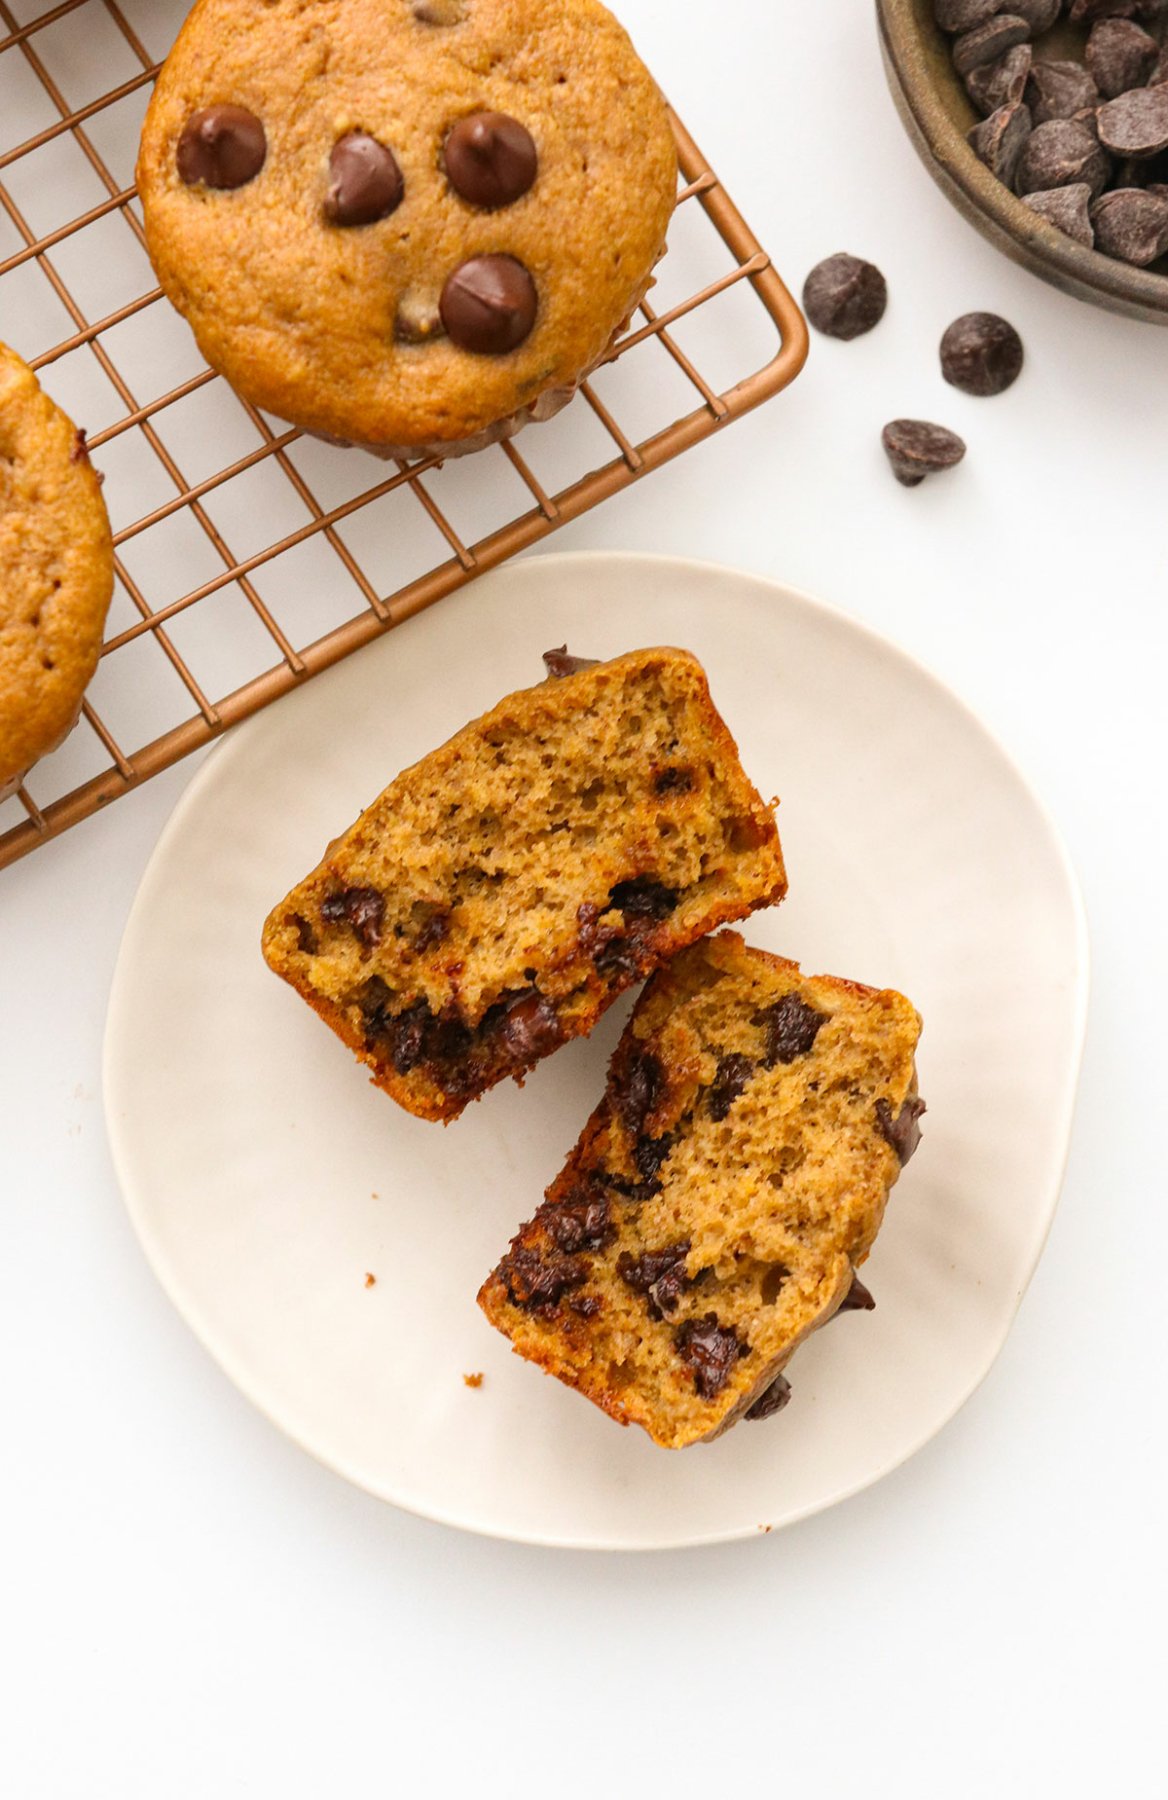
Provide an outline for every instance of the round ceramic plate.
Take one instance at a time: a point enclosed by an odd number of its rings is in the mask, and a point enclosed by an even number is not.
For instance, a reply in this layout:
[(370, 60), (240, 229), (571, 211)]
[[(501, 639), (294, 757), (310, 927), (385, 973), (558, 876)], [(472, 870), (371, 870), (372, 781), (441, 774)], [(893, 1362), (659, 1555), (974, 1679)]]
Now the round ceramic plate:
[[(161, 837), (130, 917), (110, 997), (104, 1095), (113, 1151), (133, 1223), (165, 1291), (226, 1373), (291, 1438), (353, 1482), (403, 1507), (469, 1529), (544, 1544), (622, 1548), (678, 1546), (740, 1537), (804, 1517), (875, 1481), (935, 1435), (986, 1374), (1001, 1346), (1048, 1232), (1065, 1160), (1084, 1022), (1088, 957), (1077, 886), (1052, 825), (1008, 758), (957, 699), (911, 659), (845, 617), (763, 579), (674, 560), (611, 555), (539, 557), (487, 576), (235, 730), (198, 772)], [(518, 1088), (508, 1083), (445, 1130), (402, 1113), (259, 956), (265, 914), (394, 775), (509, 691), (542, 678), (541, 651), (563, 642), (594, 657), (664, 642), (694, 649), (760, 791), (778, 795), (791, 897), (747, 924), (749, 940), (820, 970), (906, 991), (926, 1020), (918, 1068), (929, 1107), (923, 1146), (896, 1189), (865, 1277), (878, 1306), (816, 1335), (790, 1365), (794, 1401), (779, 1417), (682, 1453), (665, 1453), (514, 1356), (476, 1309), (476, 1289), (556, 1173), (597, 1097), (629, 1002), (614, 1007), (591, 1040), (567, 1046)]]

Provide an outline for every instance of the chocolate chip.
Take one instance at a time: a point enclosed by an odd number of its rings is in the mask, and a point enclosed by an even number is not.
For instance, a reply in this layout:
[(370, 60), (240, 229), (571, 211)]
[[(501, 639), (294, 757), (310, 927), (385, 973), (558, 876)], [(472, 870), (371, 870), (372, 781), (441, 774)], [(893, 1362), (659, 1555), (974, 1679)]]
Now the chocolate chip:
[(724, 1057), (719, 1061), (713, 1083), (709, 1087), (707, 1097), (710, 1115), (716, 1122), (724, 1120), (754, 1071), (755, 1065), (747, 1055), (733, 1054)]
[(940, 358), (943, 377), (949, 384), (970, 395), (982, 397), (996, 396), (1012, 386), (1022, 369), (1024, 354), (1022, 342), (1015, 328), (997, 314), (975, 312), (958, 317), (945, 331), (940, 344)]
[(944, 30), (952, 34), (962, 33), (984, 22), (993, 16), (1003, 4), (1003, 0), (934, 0), (934, 16), (938, 25)]
[(458, 195), (476, 207), (491, 210), (513, 204), (531, 189), (539, 167), (536, 145), (529, 131), (517, 120), (502, 112), (482, 111), (459, 120), (447, 134), (443, 150), (444, 166), (451, 186)]
[(926, 1110), (925, 1102), (918, 1095), (909, 1095), (894, 1119), (888, 1101), (882, 1098), (876, 1102), (877, 1129), (897, 1154), (902, 1167), (907, 1164), (919, 1145), (921, 1134), (919, 1122)]
[(646, 1119), (656, 1109), (664, 1095), (666, 1086), (663, 1066), (652, 1052), (633, 1052), (628, 1056), (624, 1068), (615, 1072), (613, 1079), (613, 1102), (618, 1116), (632, 1137), (641, 1137)]
[(420, 1000), (397, 1015), (386, 1014), (383, 1008), (367, 1021), (367, 1028), (371, 1035), (384, 1038), (388, 1041), (390, 1056), (396, 1072), (404, 1078), (425, 1058), (429, 1029), (433, 1022), (433, 1014), (425, 1002)]
[(1055, 227), (1089, 248), (1094, 246), (1094, 232), (1090, 219), (1091, 190), (1084, 182), (1060, 188), (1032, 193), (1024, 197), (1024, 204)]
[(580, 1257), (564, 1255), (553, 1250), (521, 1245), (511, 1251), (499, 1266), (512, 1303), (525, 1310), (553, 1306), (568, 1292), (583, 1285), (588, 1275), (588, 1263)]
[(267, 147), (264, 127), (255, 115), (240, 106), (220, 104), (196, 112), (188, 120), (178, 142), (176, 160), (179, 177), (188, 186), (203, 185), (216, 190), (237, 189), (254, 179), (264, 165)]
[(1067, 119), (1098, 104), (1099, 96), (1095, 83), (1088, 71), (1076, 63), (1064, 60), (1041, 60), (1032, 64), (1024, 96), (1036, 126), (1058, 118)]
[(82, 428), (75, 428), (73, 443), (70, 450), (69, 461), (73, 464), (90, 464), (90, 456), (87, 441), (87, 431)]
[(1102, 106), (1097, 115), (1100, 142), (1118, 155), (1142, 158), (1151, 156), (1168, 147), (1168, 84), (1128, 92)]
[(816, 330), (834, 338), (849, 341), (871, 330), (883, 317), (887, 303), (886, 279), (875, 265), (846, 253), (837, 253), (816, 265), (807, 277), (803, 290), (803, 307), (809, 321)]
[(785, 1408), (791, 1397), (791, 1387), (784, 1375), (779, 1374), (759, 1398), (745, 1413), (745, 1419), (752, 1422), (758, 1422), (773, 1416)]
[(649, 877), (643, 876), (615, 885), (608, 896), (610, 906), (623, 912), (627, 918), (641, 918), (659, 922), (667, 917), (676, 907), (679, 896), (678, 890), (667, 887)]
[(582, 1188), (565, 1200), (540, 1208), (539, 1220), (559, 1250), (566, 1254), (576, 1254), (584, 1250), (600, 1250), (616, 1237), (616, 1229), (612, 1222), (609, 1200), (602, 1190)]
[(773, 1005), (755, 1014), (752, 1022), (765, 1028), (766, 1036), (765, 1062), (767, 1067), (791, 1063), (811, 1050), (822, 1027), (828, 1016), (811, 1007), (796, 994), (788, 993)]
[(838, 1310), (842, 1313), (859, 1310), (869, 1311), (874, 1310), (876, 1304), (872, 1294), (856, 1274), (853, 1274), (852, 1284)]
[(564, 679), (581, 671), (598, 665), (599, 659), (579, 657), (569, 653), (566, 644), (542, 654), (549, 678)]
[(466, 260), (448, 278), (441, 293), (440, 314), (449, 337), (460, 348), (477, 355), (503, 355), (516, 349), (529, 337), (535, 323), (538, 301), (534, 282), (522, 263), (508, 255), (485, 255)]
[(1168, 202), (1157, 193), (1137, 188), (1110, 191), (1096, 201), (1091, 213), (1096, 249), (1138, 267), (1146, 267), (1168, 251)]
[(648, 1198), (660, 1190), (660, 1183), (657, 1179), (660, 1169), (674, 1147), (674, 1138), (668, 1134), (655, 1138), (643, 1135), (638, 1138), (634, 1147), (633, 1159), (643, 1184), (636, 1198)]
[(1019, 196), (1084, 181), (1097, 196), (1107, 183), (1111, 169), (1110, 159), (1090, 128), (1082, 120), (1051, 120), (1035, 129), (1028, 139), (1019, 161), (1015, 181)]
[(433, 298), (414, 291), (407, 291), (398, 300), (394, 323), (395, 342), (414, 346), (426, 344), (444, 336), (444, 328), (437, 302)]
[(966, 89), (984, 118), (1004, 106), (1011, 106), (1023, 101), (1033, 58), (1032, 47), (1028, 44), (1022, 44), (1015, 47), (995, 63), (982, 65), (972, 70), (965, 80)]
[(564, 1037), (555, 1004), (537, 991), (511, 1002), (499, 1026), (502, 1041), (512, 1061), (528, 1063), (538, 1059), (558, 1047)]
[(653, 790), (659, 796), (671, 792), (691, 792), (694, 785), (693, 770), (679, 766), (671, 766), (657, 771), (653, 778)]
[(370, 134), (354, 130), (340, 138), (333, 147), (329, 163), (329, 186), (324, 205), (325, 218), (341, 227), (361, 226), (383, 219), (394, 212), (402, 200), (404, 189), (403, 177), (392, 151)]
[(302, 953), (311, 955), (316, 954), (319, 948), (319, 944), (316, 933), (309, 921), (300, 914), (293, 914), (288, 921), (296, 930), (298, 950)]
[(1025, 19), (1013, 13), (1001, 13), (993, 16), (959, 36), (952, 46), (953, 65), (962, 77), (979, 65), (997, 61), (1011, 48), (1025, 41), (1030, 36), (1030, 27)]
[(597, 1316), (603, 1309), (603, 1300), (597, 1295), (584, 1295), (570, 1297), (567, 1302), (569, 1310), (585, 1320), (590, 1320)]
[(353, 886), (328, 897), (321, 903), (321, 917), (328, 923), (347, 923), (360, 942), (367, 948), (375, 948), (381, 941), (385, 910), (385, 897), (378, 889)]
[(715, 1313), (711, 1312), (701, 1317), (686, 1320), (674, 1333), (674, 1344), (680, 1358), (692, 1368), (696, 1391), (702, 1399), (713, 1400), (724, 1388), (737, 1361), (750, 1354), (749, 1346), (740, 1340), (732, 1327), (722, 1327)]
[(617, 1269), (620, 1278), (633, 1290), (646, 1296), (649, 1302), (650, 1316), (656, 1319), (676, 1311), (682, 1293), (688, 1284), (686, 1262), (691, 1246), (687, 1240), (659, 1252), (647, 1252), (636, 1258), (629, 1252), (622, 1252), (618, 1258)]
[(926, 421), (898, 419), (885, 426), (882, 433), (882, 444), (898, 482), (907, 487), (917, 487), (927, 476), (949, 470), (962, 460), (966, 452), (965, 443), (959, 436), (946, 428)]
[(1031, 134), (1031, 118), (1028, 107), (1024, 103), (1014, 102), (1001, 107), (967, 134), (967, 140), (977, 156), (996, 178), (1009, 187), (1013, 186), (1019, 161)]
[(1156, 67), (1160, 53), (1159, 43), (1133, 21), (1108, 17), (1092, 26), (1085, 53), (1087, 66), (1101, 95), (1106, 99), (1112, 99), (1127, 91), (1144, 85)]
[(1071, 0), (1069, 15), (1072, 22), (1089, 24), (1099, 19), (1110, 17), (1134, 18), (1142, 10), (1143, 0)]
[(423, 954), (444, 941), (448, 933), (451, 915), (448, 910), (438, 909), (425, 919), (414, 940), (415, 953)]

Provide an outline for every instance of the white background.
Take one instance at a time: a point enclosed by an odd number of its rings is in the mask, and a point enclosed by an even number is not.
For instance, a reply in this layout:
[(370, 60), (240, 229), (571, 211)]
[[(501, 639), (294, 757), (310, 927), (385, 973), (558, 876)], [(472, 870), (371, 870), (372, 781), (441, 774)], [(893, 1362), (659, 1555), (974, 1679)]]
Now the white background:
[[(342, 1484), (289, 1445), (236, 1395), (167, 1306), (132, 1240), (110, 1169), (102, 1125), (98, 1054), (119, 933), (146, 858), (191, 768), (177, 769), (0, 878), (0, 1443), (0, 1630), (10, 1656), (0, 1709), (0, 1788), (19, 1800), (452, 1791), (729, 1794), (741, 1788), (910, 1797), (1152, 1792), (1159, 1774), (1164, 1477), (1164, 922), (1165, 410), (1168, 334), (1067, 300), (1000, 258), (946, 205), (907, 145), (884, 86), (870, 6), (861, 2), (624, 0), (622, 12), (643, 52), (792, 285), (823, 255), (845, 247), (881, 263), (893, 298), (880, 330), (850, 346), (816, 340), (808, 369), (788, 395), (560, 536), (556, 544), (689, 552), (770, 573), (836, 603), (910, 647), (985, 715), (1049, 802), (1079, 867), (1092, 925), (1095, 989), (1082, 1093), (1064, 1199), (1047, 1252), (1004, 1355), (977, 1396), (933, 1445), (874, 1491), (789, 1532), (723, 1549), (639, 1558), (554, 1554), (480, 1541), (393, 1512)], [(940, 382), (935, 343), (952, 316), (983, 306), (1011, 317), (1028, 347), (1023, 379), (1000, 400), (972, 401)], [(900, 413), (941, 419), (969, 439), (966, 465), (912, 493), (894, 485), (877, 447), (880, 424)]]

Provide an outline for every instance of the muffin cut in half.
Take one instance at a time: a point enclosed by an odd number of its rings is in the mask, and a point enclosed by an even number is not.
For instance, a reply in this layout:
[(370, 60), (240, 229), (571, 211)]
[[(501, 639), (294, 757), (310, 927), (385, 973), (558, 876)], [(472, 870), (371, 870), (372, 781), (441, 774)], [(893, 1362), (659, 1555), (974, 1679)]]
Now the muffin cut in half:
[(717, 926), (783, 897), (787, 885), (774, 817), (742, 770), (734, 742), (711, 700), (704, 671), (690, 652), (659, 648), (638, 650), (597, 665), (549, 652), (550, 680), (510, 696), (397, 778), (268, 918), (262, 938), (265, 958), (372, 1069), (374, 1082), (420, 1118), (447, 1121), (505, 1076), (519, 1076), (566, 1041), (588, 1032), (620, 992)]
[(903, 996), (824, 976), (802, 976), (798, 965), (749, 947), (729, 931), (683, 950), (646, 988), (612, 1059), (604, 1097), (542, 1205), (479, 1292), (479, 1305), (519, 1353), (580, 1391), (622, 1424), (637, 1423), (662, 1447), (679, 1448), (715, 1437), (743, 1417), (760, 1420), (781, 1409), (791, 1394), (782, 1370), (802, 1339), (841, 1309), (871, 1308), (873, 1300), (856, 1276), (880, 1227), (888, 1193), (920, 1137), (914, 1061), (921, 1020)]

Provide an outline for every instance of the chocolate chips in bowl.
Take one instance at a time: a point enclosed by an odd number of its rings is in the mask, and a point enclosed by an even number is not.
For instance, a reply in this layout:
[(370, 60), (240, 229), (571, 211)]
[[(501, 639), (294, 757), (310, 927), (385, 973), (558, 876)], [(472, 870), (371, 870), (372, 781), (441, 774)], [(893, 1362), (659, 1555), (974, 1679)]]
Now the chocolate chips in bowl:
[(885, 61), (894, 100), (927, 167), (958, 208), (1001, 250), (1064, 290), (1130, 316), (1168, 324), (1168, 0), (876, 0)]

